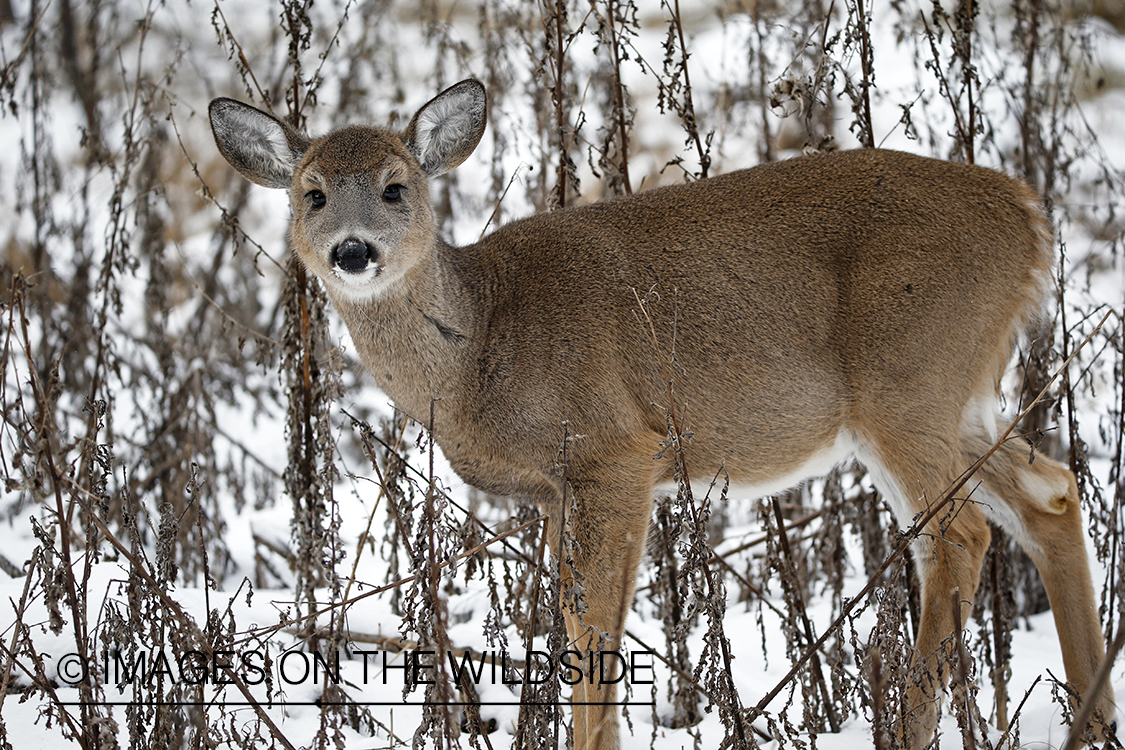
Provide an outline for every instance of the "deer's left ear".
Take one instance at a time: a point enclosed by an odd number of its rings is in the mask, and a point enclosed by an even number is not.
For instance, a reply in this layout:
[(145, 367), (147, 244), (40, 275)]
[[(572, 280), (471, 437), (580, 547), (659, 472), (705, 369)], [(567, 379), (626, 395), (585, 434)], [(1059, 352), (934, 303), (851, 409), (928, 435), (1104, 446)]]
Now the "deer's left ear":
[(486, 124), (486, 95), (484, 85), (473, 79), (468, 79), (452, 86), (439, 94), (418, 111), (402, 135), (404, 142), (418, 160), (424, 172), (431, 177), (450, 171), (462, 163), (475, 149), (483, 134)]

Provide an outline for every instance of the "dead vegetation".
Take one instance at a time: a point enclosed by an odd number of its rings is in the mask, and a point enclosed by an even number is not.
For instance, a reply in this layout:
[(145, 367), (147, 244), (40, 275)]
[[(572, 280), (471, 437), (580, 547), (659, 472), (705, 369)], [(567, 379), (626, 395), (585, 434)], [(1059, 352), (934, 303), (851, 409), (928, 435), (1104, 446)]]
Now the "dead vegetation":
[[(217, 156), (201, 113), (212, 95), (237, 95), (316, 132), (356, 119), (394, 125), (435, 91), (472, 74), (491, 91), (486, 157), (435, 186), (441, 223), (464, 240), (515, 216), (640, 190), (662, 181), (692, 180), (805, 149), (884, 145), (1001, 168), (1023, 176), (1045, 196), (1063, 242), (1054, 325), (1035, 334), (1008, 386), (1008, 410), (1019, 412), (1090, 335), (1094, 335), (1019, 428), (1076, 472), (1102, 579), (1101, 615), (1108, 639), (1125, 623), (1125, 419), (1120, 288), (1112, 286), (1121, 237), (1121, 177), (1082, 104), (1112, 86), (1094, 65), (1099, 27), (1070, 4), (1017, 0), (1006, 6), (795, 2), (639, 3), (629, 0), (452, 3), (332, 0), (204, 4), (34, 1), (0, 7), (0, 101), (7, 153), (0, 160), (0, 192), (9, 210), (0, 247), (0, 451), (5, 519), (18, 540), (0, 551), (0, 568), (14, 583), (0, 638), (0, 744), (21, 748), (28, 726), (9, 718), (27, 701), (50, 732), (85, 749), (342, 746), (349, 731), (376, 738), (371, 746), (487, 747), (498, 720), (439, 658), (433, 684), (404, 687), (404, 698), (428, 703), (416, 724), (394, 723), (347, 682), (323, 688), (314, 729), (291, 738), (271, 704), (306, 700), (279, 683), (231, 684), (218, 702), (206, 686), (158, 676), (120, 691), (101, 680), (60, 680), (62, 652), (93, 664), (106, 652), (133, 664), (137, 653), (265, 649), (267, 668), (287, 649), (326, 654), (361, 649), (365, 606), (375, 598), (396, 615), (391, 645), (466, 653), (455, 636), (468, 620), (490, 649), (559, 651), (565, 638), (556, 603), (557, 565), (546, 552), (538, 511), (469, 492), (467, 505), (445, 489), (423, 426), (405, 424), (364, 381), (317, 284), (284, 253), (284, 207), (247, 187)], [(660, 502), (635, 610), (661, 632), (659, 643), (630, 631), (629, 649), (654, 651), (667, 679), (626, 696), (657, 708), (627, 707), (638, 744), (644, 720), (702, 748), (700, 720), (717, 713), (729, 747), (804, 747), (849, 721), (871, 724), (876, 748), (891, 748), (918, 603), (902, 536), (857, 466), (761, 503), (730, 502), (721, 476), (703, 497), (686, 486)], [(1011, 633), (1047, 603), (1029, 560), (995, 529), (972, 624), (951, 647), (951, 710), (964, 748), (1018, 748), (1022, 700), (1032, 691), (1056, 690), (1058, 709), (1069, 710), (1062, 685), (1010, 683)], [(555, 678), (519, 692), (517, 748), (565, 748), (567, 687)], [(741, 690), (732, 676), (730, 643), (766, 636), (766, 621), (782, 623), (785, 647), (767, 659), (796, 665), (766, 696)], [(761, 633), (732, 633), (723, 626), (733, 609), (755, 612)], [(279, 602), (269, 623), (239, 607), (254, 597)], [(449, 606), (468, 591), (484, 592), (469, 612)], [(287, 535), (262, 520), (278, 513), (288, 520)], [(987, 721), (1005, 732), (997, 743), (982, 728)], [(1116, 23), (1119, 9), (1093, 5)], [(870, 582), (860, 597), (848, 578)], [(560, 464), (568, 438), (560, 425)]]

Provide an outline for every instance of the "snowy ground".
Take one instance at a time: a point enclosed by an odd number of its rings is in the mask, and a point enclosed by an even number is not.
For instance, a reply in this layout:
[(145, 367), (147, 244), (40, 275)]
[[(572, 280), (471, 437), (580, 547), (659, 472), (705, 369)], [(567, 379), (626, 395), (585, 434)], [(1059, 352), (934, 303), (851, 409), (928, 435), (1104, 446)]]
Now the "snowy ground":
[[(282, 496), (270, 507), (254, 508), (252, 498), (221, 496), (225, 524), (224, 539), (234, 564), (213, 590), (203, 588), (200, 580), (178, 582), (167, 594), (201, 624), (217, 609), (243, 634), (273, 625), (293, 609), (294, 589), (257, 589), (248, 597), (244, 580), (255, 568), (256, 537), (286, 543), (290, 536), (290, 503)], [(212, 7), (171, 0), (155, 11), (137, 3), (120, 3), (121, 17), (148, 12), (176, 44), (164, 49), (155, 41), (142, 51), (121, 46), (122, 66), (128, 68), (143, 59), (157, 66), (165, 57), (189, 60), (177, 72), (174, 105), (188, 157), (199, 163), (216, 163), (202, 115), (211, 95), (242, 95), (231, 74), (214, 74), (215, 67), (233, 65), (215, 42), (209, 19)], [(1064, 674), (1053, 621), (1049, 612), (1027, 618), (1013, 634), (1010, 712), (1031, 688), (1019, 716), (1020, 748), (1058, 748), (1067, 736), (1060, 705), (1052, 694), (1051, 680)], [(419, 706), (403, 704), (402, 669), (382, 670), (384, 656), (397, 669), (405, 658), (374, 642), (353, 642), (340, 663), (350, 699), (367, 704), (381, 728), (373, 736), (342, 726), (343, 744), (357, 748), (399, 747), (398, 740), (408, 745), (422, 714)], [(324, 685), (305, 673), (311, 655), (303, 653), (289, 629), (262, 644), (249, 638), (230, 646), (232, 660), (248, 659), (243, 673), (251, 683), (260, 676), (258, 654), (266, 647), (275, 662), (273, 705), (264, 710), (295, 747), (309, 746), (321, 725), (321, 711), (314, 703)], [(771, 611), (739, 602), (732, 588), (724, 624), (734, 655), (732, 677), (744, 705), (753, 705), (789, 671), (782, 626)], [(44, 672), (58, 676), (53, 699), (65, 705), (79, 700), (78, 691), (66, 683), (80, 665), (65, 656), (76, 651), (70, 628), (53, 633), (39, 580), (31, 581), (30, 600), (23, 604), (30, 579), (0, 574), (0, 639), (14, 644), (17, 620), (27, 626), (38, 650), (50, 658)], [(281, 401), (266, 406), (236, 399), (220, 400), (215, 410), (223, 434), (215, 436), (215, 452), (234, 452), (234, 445), (251, 446), (255, 456), (278, 477), (285, 472), (285, 417)], [(704, 1), (683, 4), (699, 25), (690, 29), (694, 79), (712, 85), (734, 75), (749, 26), (746, 15), (730, 14), (723, 23)], [(386, 504), (377, 507), (378, 490), (367, 469), (355, 462), (356, 452), (341, 448), (340, 459), (345, 471), (334, 489), (340, 520), (340, 539), (347, 554), (336, 574), (348, 578), (361, 533), (374, 513), (373, 533), (383, 532)], [(876, 12), (876, 37), (885, 53), (877, 57), (877, 82), (886, 96), (876, 111), (876, 129), (882, 145), (930, 153), (919, 141), (908, 140), (897, 123), (896, 92), (916, 85), (917, 68), (894, 53), (892, 22)], [(655, 112), (653, 79), (634, 72), (628, 83), (639, 104), (635, 119), (635, 174), (668, 181), (675, 179), (671, 172), (656, 176), (666, 153), (680, 149), (683, 133)], [(89, 178), (78, 168), (80, 110), (75, 102), (59, 97), (50, 122), (66, 187), (54, 199), (57, 214), (66, 214), (68, 196), (78, 195), (83, 180), (99, 201), (109, 204), (111, 184), (100, 174)], [(14, 749), (72, 747), (67, 731), (41, 714), (47, 698), (13, 692), (1, 697), (0, 714)], [(8, 528), (0, 553), (19, 567), (32, 558), (41, 541), (33, 534), (32, 521), (50, 518), (51, 510), (16, 480), (0, 496)], [(623, 746), (660, 748), (718, 747), (724, 736), (718, 717), (712, 712), (696, 728), (673, 730), (654, 722), (652, 708), (642, 705), (630, 708), (632, 741), (626, 733)], [(1114, 177), (1125, 164), (1125, 93), (1113, 88), (1083, 102), (1082, 115)], [(91, 565), (85, 587), (101, 605), (88, 611), (89, 628), (106, 628), (107, 611), (128, 607), (129, 565), (124, 555), (103, 542), (100, 560)], [(475, 578), (449, 596), (450, 636), (456, 646), (487, 653), (496, 647), (486, 640), (481, 618), (488, 609), (489, 586)], [(242, 216), (243, 227), (275, 259), (283, 256), (282, 236), (288, 212), (284, 195), (254, 188)], [(31, 181), (25, 173), (26, 153), (36, 138), (27, 117), (0, 117), (0, 138), (21, 146), (0, 154), (0, 199), (12, 204)], [(454, 240), (471, 241), (484, 227), (483, 194), (464, 187), (488, 183), (492, 155), (486, 139), (482, 152), (461, 169), (462, 201), (451, 228)], [(1107, 387), (1082, 401), (1081, 432), (1095, 458), (1095, 473), (1112, 495), (1111, 470), (1112, 440), (1102, 435), (1116, 392)], [(509, 747), (519, 711), (519, 690), (493, 679), (489, 670), (479, 684), (483, 717), (497, 720), (490, 747)], [(272, 48), (278, 10), (246, 2), (220, 4), (245, 48)], [(387, 595), (370, 596), (352, 605), (345, 625), (351, 633), (398, 639), (402, 619), (393, 614)], [(209, 264), (210, 233), (219, 216), (213, 207), (179, 218), (182, 236), (173, 242), (188, 268)], [(387, 414), (386, 398), (362, 378), (353, 378), (331, 415), (336, 436), (347, 433), (348, 414), (361, 408)], [(127, 397), (121, 396), (113, 407), (118, 449), (127, 455), (131, 439), (142, 440), (144, 399), (152, 396), (140, 386)], [(1104, 260), (1088, 289), (1075, 291), (1075, 297), (1122, 308), (1125, 292), (1120, 268)], [(724, 145), (715, 162), (716, 171), (727, 171), (756, 162), (754, 147), (739, 146), (750, 136), (740, 135), (739, 122), (727, 120), (715, 138)], [(1103, 238), (1092, 238), (1086, 227), (1075, 221), (1063, 227), (1074, 279), (1091, 273), (1084, 260), (1103, 246)], [(827, 750), (872, 746), (869, 718), (862, 712), (849, 718), (840, 733), (816, 736), (815, 746)], [(129, 301), (111, 320), (123, 355), (147, 356), (132, 343), (151, 312)], [(1097, 20), (1095, 60), (1110, 75), (1125, 63), (1125, 47), (1119, 34)], [(662, 644), (665, 638), (642, 593), (626, 627), (647, 644)], [(728, 545), (761, 533), (748, 499), (732, 495), (734, 525), (726, 530)], [(381, 556), (367, 551), (359, 563), (353, 595), (382, 584), (387, 574)], [(30, 9), (16, 3), (17, 23), (2, 30), (5, 65), (17, 55), (26, 32)], [(400, 113), (408, 114), (436, 91), (426, 72), (402, 72), (404, 80), (426, 80), (426, 85), (407, 84)], [(16, 246), (37, 231), (26, 212), (0, 220), (0, 237)], [(394, 25), (402, 48), (430, 50), (419, 29), (388, 10), (385, 23)], [(322, 102), (334, 99), (339, 78), (347, 74), (346, 55), (329, 56)], [(27, 367), (13, 347), (12, 374), (4, 381), (9, 404), (28, 381)], [(964, 748), (963, 734), (947, 709), (939, 728), (941, 748)], [(537, 158), (523, 143), (499, 159), (509, 177)], [(437, 479), (459, 503), (470, 504), (467, 488), (437, 460)], [(672, 679), (668, 670), (656, 661), (651, 674), (658, 693), (654, 714), (665, 717), (668, 703), (663, 689)], [(263, 260), (260, 296), (277, 298), (282, 286), (280, 270)], [(834, 618), (828, 597), (810, 602), (809, 611), (815, 632), (822, 632)], [(647, 56), (660, 60), (663, 27), (636, 40)], [(152, 660), (162, 653), (172, 661), (168, 669), (178, 675), (180, 653), (150, 644), (133, 643)], [(527, 113), (512, 110), (490, 126), (520, 132)], [(167, 327), (190, 326), (191, 303), (167, 311)], [(470, 22), (451, 13), (455, 35), (471, 45), (477, 35)], [(985, 713), (995, 710), (990, 680), (980, 677), (978, 704)], [(851, 625), (861, 642), (874, 626), (874, 611), (867, 610)], [(126, 300), (144, 299), (144, 284), (125, 275), (121, 283)], [(514, 193), (504, 208), (510, 216), (530, 211), (531, 199)], [(232, 706), (245, 698), (228, 685), (222, 692), (207, 691), (208, 698)], [(336, 121), (326, 105), (311, 114), (311, 128), (323, 129)], [(255, 711), (248, 707), (228, 711), (225, 720), (250, 727)], [(1125, 660), (1118, 660), (1110, 678), (1118, 695), (1125, 695)], [(862, 569), (852, 569), (843, 595), (855, 594), (866, 584)], [(129, 744), (125, 705), (113, 709), (123, 746)], [(346, 353), (355, 351), (332, 311), (333, 333)], [(629, 700), (647, 704), (652, 699), (647, 686), (637, 685)], [(522, 655), (521, 634), (511, 625), (505, 631), (514, 651)], [(130, 702), (132, 693), (106, 689), (106, 702)], [(6, 457), (14, 452), (11, 428), (1, 436)], [(81, 405), (61, 403), (59, 413), (81, 414)], [(862, 560), (855, 537), (846, 535), (854, 560)], [(17, 666), (14, 685), (25, 689), (30, 682)], [(1096, 584), (1106, 580), (1090, 548)], [(265, 327), (274, 302), (264, 301), (260, 320)], [(480, 70), (450, 71), (447, 83)], [(385, 101), (371, 104), (380, 117), (389, 115)], [(54, 265), (66, 267), (67, 259), (62, 243)], [(230, 183), (208, 171), (215, 190)], [(843, 126), (837, 134), (844, 146), (854, 146)], [(365, 30), (347, 27), (346, 38), (361, 38)], [(991, 724), (987, 741), (996, 743), (1002, 734)], [(693, 654), (701, 649), (702, 631), (690, 643)], [(945, 127), (937, 115), (928, 126), (938, 133)], [(769, 711), (777, 711), (789, 695), (783, 691)], [(251, 688), (252, 695), (265, 700), (265, 685)], [(178, 194), (170, 184), (168, 203), (175, 209)], [(489, 518), (498, 522), (506, 511), (492, 508)], [(1112, 361), (1100, 368), (1105, 378), (1112, 378)], [(588, 166), (581, 167), (586, 183), (595, 183)], [(275, 57), (267, 61), (275, 72), (284, 63)], [(269, 381), (277, 376), (259, 371), (253, 376)], [(859, 668), (852, 662), (843, 668), (858, 676)], [(470, 57), (470, 65), (483, 66), (479, 55)], [(780, 590), (775, 586), (770, 595), (781, 603)], [(189, 288), (188, 299), (198, 301), (198, 294)], [(294, 649), (294, 654), (281, 660), (285, 649)], [(5, 309), (3, 329), (12, 320)], [(357, 651), (370, 651), (366, 663)], [(317, 8), (330, 15), (339, 8)], [(420, 701), (415, 692), (404, 703)], [(575, 57), (591, 53), (575, 48)], [(1013, 135), (999, 133), (998, 142)], [(194, 78), (191, 65), (202, 71)], [(644, 649), (629, 643), (635, 653)]]

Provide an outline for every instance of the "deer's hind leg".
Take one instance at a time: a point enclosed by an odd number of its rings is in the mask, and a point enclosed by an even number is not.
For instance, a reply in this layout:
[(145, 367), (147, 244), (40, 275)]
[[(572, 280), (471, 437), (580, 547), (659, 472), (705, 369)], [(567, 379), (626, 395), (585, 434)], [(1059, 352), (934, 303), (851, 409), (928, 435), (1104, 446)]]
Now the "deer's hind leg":
[[(1059, 636), (1067, 680), (1084, 701), (1091, 699), (1089, 692), (1094, 675), (1105, 656), (1104, 641), (1088, 561), (1076, 482), (1072, 473), (1056, 461), (1037, 454), (1033, 458), (1030, 446), (1021, 439), (1012, 439), (1001, 446), (971, 480), (983, 483), (973, 494), (988, 517), (1008, 532), (1024, 549), (1037, 567), (1047, 592)], [(1108, 685), (1094, 698), (1103, 718), (1094, 721), (1095, 732), (1101, 736), (1101, 723), (1115, 720), (1113, 689)], [(992, 440), (983, 434), (969, 436), (965, 441), (965, 458), (967, 463), (974, 461), (991, 447)]]
[[(936, 723), (938, 697), (949, 678), (953, 630), (962, 628), (971, 608), (991, 534), (985, 515), (961, 491), (928, 522), (914, 540), (911, 548), (921, 588), (921, 612), (913, 662), (905, 692), (906, 699), (898, 730), (904, 748), (923, 748), (931, 741)], [(876, 454), (860, 456), (871, 472), (877, 486), (890, 503), (900, 525), (905, 529), (940, 499), (960, 474), (961, 452), (955, 440), (949, 438), (955, 429), (921, 428), (914, 424), (904, 424), (873, 435)], [(953, 603), (956, 590), (959, 606)]]

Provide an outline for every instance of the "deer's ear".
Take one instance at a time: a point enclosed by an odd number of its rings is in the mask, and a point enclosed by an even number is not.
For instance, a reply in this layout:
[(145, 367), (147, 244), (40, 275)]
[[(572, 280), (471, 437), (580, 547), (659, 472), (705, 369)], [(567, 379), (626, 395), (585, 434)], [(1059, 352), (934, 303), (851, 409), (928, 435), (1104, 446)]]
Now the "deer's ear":
[(310, 142), (308, 138), (277, 118), (252, 106), (227, 98), (217, 98), (209, 105), (209, 115), (214, 138), (221, 154), (239, 173), (255, 183), (270, 188), (288, 189), (293, 174)]
[(485, 88), (479, 81), (468, 79), (452, 86), (439, 94), (418, 111), (403, 134), (403, 140), (418, 160), (426, 174), (432, 177), (448, 172), (462, 163), (474, 150), (482, 137), (486, 124), (486, 99)]

